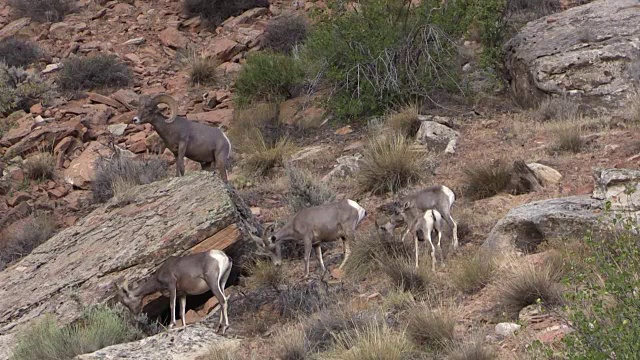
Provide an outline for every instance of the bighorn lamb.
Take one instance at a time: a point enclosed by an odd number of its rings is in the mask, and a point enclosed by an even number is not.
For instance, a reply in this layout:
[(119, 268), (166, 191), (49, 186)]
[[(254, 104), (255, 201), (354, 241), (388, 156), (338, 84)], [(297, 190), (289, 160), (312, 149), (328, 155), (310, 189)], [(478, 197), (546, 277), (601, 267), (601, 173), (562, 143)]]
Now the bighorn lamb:
[(187, 295), (199, 295), (211, 290), (221, 306), (218, 328), (224, 334), (229, 325), (227, 312), (228, 306), (228, 299), (224, 291), (232, 266), (232, 261), (224, 252), (217, 250), (187, 255), (182, 257), (174, 256), (169, 257), (160, 267), (141, 284), (133, 289), (129, 289), (127, 281), (121, 286), (114, 284), (116, 291), (117, 298), (135, 314), (139, 314), (142, 309), (142, 303), (144, 296), (157, 292), (169, 293), (171, 313), (171, 322), (170, 327), (174, 327), (176, 323), (175, 314), (176, 297), (180, 298), (180, 315), (182, 326), (186, 326), (185, 312)]
[[(152, 96), (143, 94), (140, 98), (137, 114), (133, 119), (133, 123), (138, 124), (150, 123), (164, 142), (166, 146), (174, 155), (176, 159), (176, 176), (183, 176), (185, 171), (184, 166), (184, 157), (200, 163), (203, 170), (210, 170), (217, 169), (225, 184), (228, 180), (226, 168), (231, 152), (231, 143), (223, 131), (219, 128), (191, 121), (181, 116), (177, 116), (178, 107), (175, 99), (166, 94), (159, 94)], [(162, 103), (168, 105), (171, 111), (169, 118), (165, 118), (157, 106)]]
[(281, 247), (282, 241), (303, 241), (305, 250), (304, 258), (305, 267), (304, 274), (305, 279), (309, 274), (309, 259), (313, 247), (323, 273), (326, 271), (322, 256), (321, 243), (335, 241), (339, 239), (343, 240), (343, 249), (344, 257), (339, 269), (343, 267), (350, 255), (349, 242), (353, 240), (357, 228), (367, 214), (366, 210), (353, 200), (346, 199), (321, 205), (306, 208), (297, 212), (292, 219), (276, 232), (273, 231), (273, 223), (264, 230), (262, 239), (254, 236), (254, 240), (258, 243), (260, 252), (269, 256), (276, 265), (281, 265)]
[(415, 210), (419, 214), (431, 209), (437, 210), (452, 230), (452, 234), (453, 250), (457, 249), (459, 245), (458, 243), (457, 224), (451, 215), (451, 208), (455, 200), (455, 194), (451, 189), (443, 185), (437, 185), (416, 192), (401, 198), (398, 202), (399, 206), (395, 206), (396, 217), (392, 224), (388, 223), (383, 227), (387, 232), (389, 228), (395, 228), (403, 222), (404, 218), (401, 214)]

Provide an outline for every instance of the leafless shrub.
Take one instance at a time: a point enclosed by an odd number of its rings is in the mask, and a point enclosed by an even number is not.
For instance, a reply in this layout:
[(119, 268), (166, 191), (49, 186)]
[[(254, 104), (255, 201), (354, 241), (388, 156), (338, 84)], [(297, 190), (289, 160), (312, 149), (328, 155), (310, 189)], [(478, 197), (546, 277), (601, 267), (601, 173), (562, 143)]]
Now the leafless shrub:
[(332, 304), (335, 297), (335, 295), (320, 287), (325, 285), (322, 285), (317, 282), (313, 282), (309, 284), (298, 284), (290, 286), (285, 290), (279, 293), (277, 305), (276, 307), (279, 313), (280, 317), (289, 320), (293, 320), (301, 316), (307, 316), (313, 313), (326, 308)]
[(62, 21), (65, 15), (73, 11), (73, 7), (71, 1), (67, 0), (9, 0), (9, 4), (13, 9), (15, 14), (20, 17), (28, 17), (39, 22), (57, 22)]
[(534, 113), (534, 118), (538, 121), (542, 122), (551, 121), (575, 120), (579, 115), (579, 106), (577, 102), (565, 97), (560, 98), (554, 97), (547, 98), (542, 101)]
[(37, 44), (30, 41), (25, 41), (14, 37), (10, 37), (0, 41), (0, 62), (4, 62), (8, 67), (24, 67), (30, 65), (43, 55), (43, 52)]
[(69, 92), (105, 88), (111, 88), (124, 87), (130, 84), (132, 80), (132, 74), (127, 65), (114, 55), (98, 55), (90, 57), (71, 57), (64, 60), (62, 69), (58, 77), (58, 85), (61, 90)]
[(335, 200), (335, 193), (317, 179), (314, 175), (307, 171), (291, 166), (286, 166), (286, 173), (289, 180), (289, 193), (287, 197), (289, 204), (293, 213), (307, 207), (319, 205)]
[(2, 270), (11, 263), (29, 254), (38, 246), (46, 241), (54, 235), (56, 228), (55, 223), (51, 215), (42, 213), (32, 215), (24, 219), (18, 220), (19, 226), (12, 226), (10, 231), (6, 229), (0, 230), (0, 243), (3, 243), (4, 247), (0, 252), (0, 270)]
[(27, 159), (24, 164), (25, 173), (28, 178), (32, 180), (49, 180), (54, 178), (55, 172), (55, 158), (51, 153), (47, 152), (41, 152)]
[(285, 15), (281, 17), (275, 18), (268, 23), (265, 31), (264, 46), (275, 51), (286, 53), (290, 53), (294, 47), (304, 41), (308, 33), (309, 29), (308, 23), (304, 17), (300, 16)]

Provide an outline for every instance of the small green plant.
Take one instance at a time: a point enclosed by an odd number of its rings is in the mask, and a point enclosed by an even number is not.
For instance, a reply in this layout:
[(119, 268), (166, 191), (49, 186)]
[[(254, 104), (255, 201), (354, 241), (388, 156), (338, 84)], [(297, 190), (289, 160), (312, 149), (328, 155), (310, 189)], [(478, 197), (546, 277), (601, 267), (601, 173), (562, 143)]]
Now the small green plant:
[(112, 309), (105, 306), (95, 306), (87, 309), (77, 323), (61, 327), (57, 325), (55, 319), (47, 314), (43, 319), (24, 331), (19, 335), (18, 342), (14, 350), (13, 360), (52, 360), (71, 359), (78, 355), (95, 351), (107, 346), (135, 340), (142, 337), (142, 332), (131, 323), (122, 307)]
[(67, 92), (105, 88), (118, 88), (128, 86), (132, 81), (132, 74), (128, 66), (115, 56), (111, 55), (98, 55), (91, 57), (71, 57), (63, 61), (63, 67), (58, 77), (57, 83), (60, 89)]
[(10, 113), (17, 110), (23, 110), (27, 111), (33, 105), (39, 102), (47, 103), (53, 96), (54, 92), (51, 86), (41, 79), (39, 75), (26, 72), (20, 68), (10, 67), (0, 62), (0, 115)]
[(452, 277), (453, 283), (459, 291), (470, 294), (478, 291), (487, 285), (491, 280), (494, 274), (495, 268), (495, 264), (492, 258), (489, 254), (481, 254), (483, 253), (473, 254), (469, 254), (457, 258), (453, 264)]
[(289, 192), (287, 198), (293, 214), (304, 208), (323, 204), (335, 200), (335, 193), (314, 177), (310, 172), (287, 165), (286, 172), (289, 182)]
[(227, 19), (232, 16), (236, 16), (247, 10), (259, 7), (264, 7), (268, 8), (269, 4), (268, 0), (184, 0), (183, 4), (185, 13), (191, 16), (199, 16), (208, 27), (214, 29), (221, 24)]
[(50, 180), (54, 178), (55, 174), (55, 158), (51, 153), (47, 152), (41, 152), (27, 159), (24, 164), (24, 167), (26, 175), (29, 179), (34, 180), (40, 181), (45, 180)]
[(504, 161), (499, 160), (495, 162), (484, 162), (479, 164), (471, 165), (464, 170), (465, 178), (465, 194), (471, 198), (477, 200), (491, 197), (505, 190), (510, 183), (511, 177), (511, 167)]
[(12, 7), (15, 14), (20, 17), (28, 17), (39, 22), (57, 22), (62, 21), (65, 15), (73, 11), (73, 7), (70, 0), (9, 0), (9, 5)]
[(395, 133), (391, 134), (383, 134), (371, 137), (365, 151), (365, 155), (356, 178), (361, 191), (382, 194), (388, 192), (396, 192), (403, 188), (417, 183), (434, 167), (428, 156), (412, 147), (410, 142), (401, 134)]
[(301, 16), (296, 16), (286, 15), (272, 19), (266, 26), (264, 38), (264, 45), (267, 49), (288, 54), (292, 51), (294, 47), (304, 42), (309, 32), (309, 26), (305, 18)]
[(26, 41), (13, 37), (0, 40), (0, 61), (11, 67), (24, 67), (31, 64), (40, 58), (43, 54), (42, 50), (34, 42)]
[(454, 327), (456, 322), (455, 318), (450, 310), (443, 307), (434, 309), (429, 305), (425, 304), (421, 304), (408, 311), (407, 318), (407, 332), (410, 338), (419, 346), (434, 350), (438, 349), (442, 349), (449, 345), (454, 339)]
[(263, 101), (272, 102), (277, 102), (292, 97), (296, 92), (296, 88), (302, 84), (304, 76), (303, 68), (299, 62), (287, 55), (270, 52), (257, 52), (247, 57), (246, 63), (239, 73), (235, 86), (236, 87), (235, 100), (238, 104), (243, 106), (255, 102)]

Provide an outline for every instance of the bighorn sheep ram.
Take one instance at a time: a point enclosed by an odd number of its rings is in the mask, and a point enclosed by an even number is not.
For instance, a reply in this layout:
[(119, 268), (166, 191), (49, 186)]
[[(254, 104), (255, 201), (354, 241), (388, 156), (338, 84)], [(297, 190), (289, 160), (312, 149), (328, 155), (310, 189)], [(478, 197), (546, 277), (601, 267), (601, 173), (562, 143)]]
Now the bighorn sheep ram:
[[(136, 124), (150, 123), (168, 148), (174, 155), (176, 159), (176, 176), (183, 176), (185, 171), (184, 166), (184, 157), (200, 163), (203, 170), (212, 170), (215, 166), (225, 184), (228, 180), (226, 168), (231, 151), (231, 143), (223, 131), (219, 128), (191, 121), (181, 116), (177, 116), (178, 107), (175, 99), (166, 94), (142, 95), (139, 100), (138, 112), (132, 121)], [(162, 103), (168, 105), (170, 109), (170, 118), (165, 118), (157, 106)]]
[(343, 240), (343, 249), (344, 257), (339, 267), (341, 270), (349, 257), (350, 251), (349, 243), (355, 236), (355, 231), (367, 214), (366, 210), (353, 200), (346, 199), (321, 205), (306, 208), (297, 212), (292, 219), (276, 232), (273, 231), (273, 224), (264, 229), (262, 239), (254, 236), (254, 240), (258, 243), (260, 252), (269, 256), (275, 265), (281, 265), (281, 247), (282, 241), (303, 241), (305, 250), (304, 257), (305, 268), (304, 273), (305, 279), (309, 274), (309, 261), (312, 248), (315, 249), (316, 255), (323, 273), (327, 272), (322, 257), (321, 243), (335, 241), (339, 239)]
[[(457, 224), (451, 215), (451, 208), (455, 200), (455, 194), (451, 189), (443, 185), (437, 185), (416, 192), (400, 199), (395, 207), (395, 220), (380, 227), (385, 231), (393, 230), (401, 224), (404, 220), (404, 213), (417, 211), (418, 214), (422, 214), (428, 210), (433, 209), (437, 210), (452, 230), (452, 235), (453, 249), (456, 250), (459, 246), (458, 241)], [(412, 219), (419, 215), (413, 214)], [(407, 236), (408, 230), (403, 237)]]
[(232, 261), (224, 252), (217, 250), (192, 254), (180, 257), (176, 256), (169, 257), (153, 274), (148, 277), (139, 285), (132, 289), (128, 287), (127, 281), (121, 286), (114, 284), (118, 300), (128, 307), (132, 313), (139, 314), (142, 309), (142, 303), (144, 296), (157, 292), (169, 293), (171, 314), (171, 322), (170, 327), (174, 327), (176, 323), (175, 315), (176, 297), (180, 298), (180, 315), (182, 326), (186, 326), (185, 312), (187, 295), (201, 295), (210, 289), (221, 305), (218, 329), (224, 334), (229, 325), (227, 312), (228, 306), (228, 299), (224, 291), (232, 266)]

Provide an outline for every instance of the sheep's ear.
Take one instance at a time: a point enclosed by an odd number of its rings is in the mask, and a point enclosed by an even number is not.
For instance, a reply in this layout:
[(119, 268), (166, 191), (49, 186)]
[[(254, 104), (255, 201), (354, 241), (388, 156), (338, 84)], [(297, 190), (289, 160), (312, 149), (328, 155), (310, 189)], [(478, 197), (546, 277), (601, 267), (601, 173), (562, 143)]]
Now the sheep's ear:
[(405, 202), (404, 202), (402, 207), (405, 211), (409, 209), (410, 208), (412, 204), (411, 205), (411, 201), (407, 201)]

